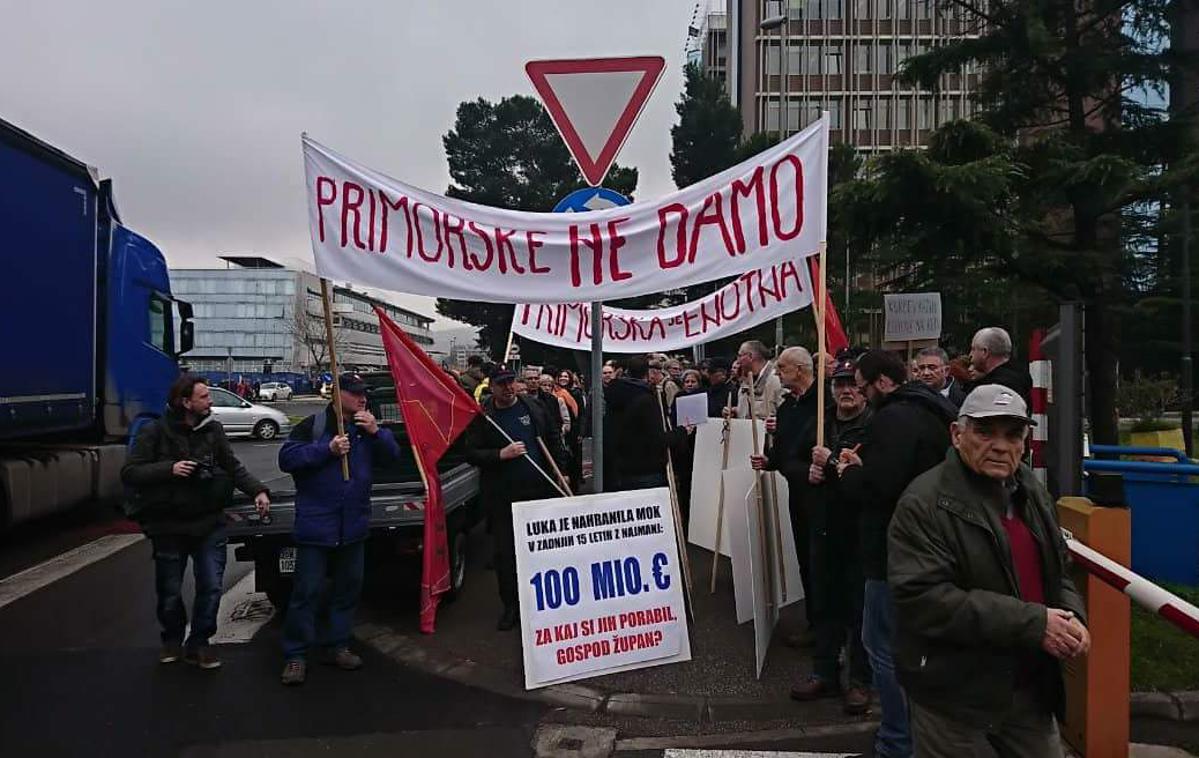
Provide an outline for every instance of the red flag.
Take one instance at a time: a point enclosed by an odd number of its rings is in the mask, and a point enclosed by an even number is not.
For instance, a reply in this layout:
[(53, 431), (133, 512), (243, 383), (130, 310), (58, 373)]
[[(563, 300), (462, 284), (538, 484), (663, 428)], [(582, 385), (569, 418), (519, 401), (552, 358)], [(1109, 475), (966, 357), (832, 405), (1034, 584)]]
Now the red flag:
[(433, 633), (439, 596), (450, 589), (450, 568), (444, 506), (436, 465), (440, 458), (480, 411), (478, 404), (380, 309), (376, 307), (382, 339), (395, 385), (399, 407), (411, 445), (426, 484), (426, 493), (420, 603), (420, 626), (423, 633)]
[[(847, 348), (850, 344), (830, 294), (825, 293), (824, 297), (825, 315), (825, 344), (824, 348), (827, 353), (834, 356), (841, 350)], [(808, 259), (810, 263), (811, 278), (815, 295), (813, 299), (814, 305), (820, 296), (820, 278), (819, 257), (813, 256)]]

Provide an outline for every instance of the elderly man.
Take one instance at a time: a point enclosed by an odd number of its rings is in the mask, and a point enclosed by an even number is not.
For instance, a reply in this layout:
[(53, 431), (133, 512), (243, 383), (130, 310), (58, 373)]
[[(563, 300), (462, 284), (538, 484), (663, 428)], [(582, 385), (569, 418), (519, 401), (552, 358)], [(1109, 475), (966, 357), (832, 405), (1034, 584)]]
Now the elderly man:
[(921, 474), (939, 464), (950, 444), (949, 426), (958, 413), (948, 401), (919, 381), (907, 381), (905, 364), (895, 354), (882, 350), (869, 350), (856, 363), (856, 381), (874, 410), (859, 454), (850, 449), (840, 451), (838, 465), (842, 490), (859, 511), (859, 536), (865, 578), (863, 608), (863, 643), (869, 657), (882, 713), (874, 753), (885, 758), (898, 758), (912, 754), (906, 699), (895, 675), (893, 656), (894, 604), (887, 582), (887, 531), (894, 509), (906, 487)]
[[(756, 339), (741, 344), (733, 367), (736, 378), (743, 382), (736, 410), (736, 418), (750, 418), (752, 399), (754, 415), (758, 418), (766, 418), (775, 414), (782, 399), (782, 383), (769, 359), (769, 353), (764, 344)], [(752, 387), (745, 386), (752, 382)]]
[[(815, 633), (812, 675), (792, 688), (791, 697), (798, 700), (809, 700), (843, 694), (843, 709), (850, 714), (865, 714), (870, 708), (871, 669), (861, 639), (863, 578), (856, 531), (857, 515), (853, 502), (842, 493), (835, 466), (842, 450), (854, 450), (864, 440), (866, 426), (871, 416), (865, 397), (856, 386), (856, 367), (853, 360), (845, 359), (831, 373), (835, 411), (826, 414), (824, 447), (815, 446), (815, 424), (811, 424), (805, 460), (810, 461), (807, 485), (802, 495), (806, 504), (810, 542), (811, 594), (805, 604)], [(840, 679), (840, 655), (843, 648), (848, 669), (848, 687), (842, 691)]]
[(953, 445), (944, 462), (915, 480), (903, 494), (889, 529), (889, 576), (898, 615), (895, 649), (898, 672), (911, 700), (911, 718), (917, 754), (932, 757), (976, 755), (987, 742), (1003, 756), (1062, 756), (1055, 716), (1063, 716), (1064, 692), (1060, 662), (1086, 653), (1090, 644), (1082, 601), (1070, 577), (1067, 550), (1056, 519), (1052, 496), (1020, 460), (1031, 423), (1025, 402), (1013, 388), (987, 384), (971, 391), (951, 429)]
[(939, 393), (953, 404), (955, 408), (959, 408), (964, 400), (966, 393), (959, 383), (950, 375), (950, 361), (947, 353), (941, 347), (931, 347), (919, 350), (915, 362), (915, 377), (933, 390)]
[(721, 418), (725, 408), (736, 404), (737, 389), (735, 383), (729, 381), (729, 374), (731, 365), (727, 358), (716, 357), (710, 360), (707, 377), (708, 381), (708, 417)]
[(766, 430), (769, 434), (765, 456), (751, 456), (750, 463), (755, 470), (778, 471), (788, 480), (789, 508), (805, 596), (811, 598), (807, 513), (802, 500), (804, 488), (808, 478), (808, 465), (817, 415), (817, 394), (812, 354), (803, 347), (789, 347), (781, 353), (775, 364), (777, 371), (775, 377), (785, 389), (776, 414), (766, 419)]
[(1015, 390), (1027, 404), (1031, 402), (1032, 381), (1027, 368), (1020, 368), (1012, 363), (1012, 342), (1008, 332), (998, 327), (987, 327), (977, 331), (972, 340), (970, 351), (970, 367), (976, 379), (971, 383), (968, 389), (994, 384), (1005, 386)]

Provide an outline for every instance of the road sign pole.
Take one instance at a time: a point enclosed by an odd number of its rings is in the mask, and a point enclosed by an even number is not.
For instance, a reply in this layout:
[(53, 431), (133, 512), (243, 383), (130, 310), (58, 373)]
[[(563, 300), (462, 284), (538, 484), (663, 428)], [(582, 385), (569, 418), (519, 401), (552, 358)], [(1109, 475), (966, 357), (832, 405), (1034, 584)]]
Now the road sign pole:
[(592, 426), (592, 451), (593, 467), (592, 471), (593, 493), (604, 492), (604, 390), (602, 380), (603, 349), (602, 344), (602, 303), (594, 302), (591, 306), (592, 341), (591, 358)]

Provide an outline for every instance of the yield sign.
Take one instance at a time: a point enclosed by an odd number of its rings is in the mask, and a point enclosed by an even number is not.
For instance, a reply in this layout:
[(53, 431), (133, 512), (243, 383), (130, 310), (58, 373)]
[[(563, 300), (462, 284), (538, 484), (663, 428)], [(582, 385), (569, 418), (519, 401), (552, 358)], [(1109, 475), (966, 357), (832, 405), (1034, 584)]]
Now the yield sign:
[(531, 61), (525, 65), (526, 72), (587, 182), (594, 187), (600, 185), (652, 92), (665, 66), (664, 58), (655, 56)]

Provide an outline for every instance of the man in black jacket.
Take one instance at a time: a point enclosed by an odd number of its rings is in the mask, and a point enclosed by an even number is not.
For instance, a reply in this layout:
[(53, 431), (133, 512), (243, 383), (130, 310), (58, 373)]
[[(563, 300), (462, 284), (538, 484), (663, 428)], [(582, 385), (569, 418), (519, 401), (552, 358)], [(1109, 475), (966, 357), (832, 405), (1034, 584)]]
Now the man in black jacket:
[(544, 407), (538, 401), (516, 395), (514, 372), (506, 366), (499, 366), (491, 377), (491, 396), (482, 404), (483, 412), (505, 431), (502, 433), (485, 418), (476, 419), (468, 429), (464, 447), (466, 461), (480, 468), (482, 477), (480, 489), (493, 531), (495, 548), (494, 563), (503, 610), (497, 625), (498, 631), (508, 631), (515, 627), (519, 618), (519, 598), (517, 585), (512, 503), (559, 496), (558, 490), (542, 473), (550, 474), (552, 468), (542, 448), (542, 442), (560, 467), (567, 462), (559, 428), (547, 417)]
[(892, 650), (895, 625), (895, 607), (887, 581), (886, 539), (888, 525), (903, 490), (918, 476), (942, 461), (950, 445), (949, 426), (956, 417), (956, 409), (944, 398), (919, 381), (907, 381), (905, 364), (895, 354), (878, 349), (866, 352), (857, 362), (856, 382), (871, 404), (874, 412), (859, 454), (847, 449), (840, 452), (838, 468), (844, 493), (858, 505), (861, 548), (865, 574), (863, 620), (863, 642), (870, 659), (882, 714), (875, 745), (875, 754), (887, 758), (911, 755), (912, 748), (906, 699), (896, 677)]
[(616, 482), (616, 487), (608, 486), (609, 490), (626, 490), (666, 486), (667, 448), (682, 442), (694, 427), (667, 430), (664, 420), (663, 398), (648, 382), (649, 363), (644, 357), (634, 356), (626, 360), (624, 376), (614, 380), (605, 390), (606, 411), (611, 431), (611, 446), (605, 448), (612, 453)]
[(735, 382), (729, 382), (729, 374), (732, 366), (728, 359), (718, 357), (711, 359), (709, 364), (708, 377), (708, 417), (713, 418), (722, 418), (724, 410), (729, 407), (735, 408), (737, 401), (737, 394), (738, 388)]
[(916, 373), (915, 377), (950, 401), (955, 407), (960, 408), (966, 396), (966, 391), (953, 377), (950, 373), (950, 361), (947, 353), (941, 347), (929, 347), (921, 350), (917, 353), (915, 367)]
[(1016, 391), (1027, 405), (1031, 403), (1032, 380), (1027, 368), (1018, 366), (1013, 363), (1012, 342), (1009, 334), (1004, 329), (997, 327), (986, 327), (976, 332), (971, 343), (970, 353), (971, 367), (976, 377), (966, 388), (967, 392), (981, 386), (994, 384), (1005, 386)]
[(809, 560), (810, 548), (807, 510), (803, 501), (803, 490), (808, 477), (808, 461), (815, 434), (811, 431), (817, 419), (817, 396), (813, 359), (809, 351), (801, 347), (790, 347), (781, 352), (774, 366), (784, 392), (776, 414), (766, 419), (765, 427), (769, 436), (765, 456), (751, 456), (751, 467), (755, 470), (779, 471), (788, 482), (789, 508), (805, 598), (811, 598), (811, 569)]
[[(205, 379), (185, 373), (171, 387), (165, 416), (141, 428), (122, 471), (122, 481), (132, 489), (130, 511), (152, 542), (156, 573), (157, 614), (161, 629), (160, 663), (173, 663), (182, 656), (184, 661), (210, 671), (222, 665), (207, 643), (216, 629), (226, 557), (225, 509), (230, 503), (234, 486), (254, 498), (259, 514), (267, 513), (270, 505), (267, 487), (250, 474), (234, 455), (220, 423), (210, 416), (212, 399)], [(190, 557), (196, 589), (190, 634), (184, 645), (187, 615), (182, 596), (183, 575)]]
[(811, 595), (805, 604), (815, 637), (812, 676), (792, 687), (791, 696), (801, 701), (836, 695), (841, 692), (839, 657), (844, 647), (848, 671), (848, 687), (844, 690), (843, 707), (848, 714), (860, 715), (869, 711), (871, 670), (861, 639), (863, 590), (863, 578), (858, 547), (856, 503), (845, 496), (836, 473), (836, 462), (842, 450), (854, 450), (863, 440), (871, 414), (864, 396), (856, 387), (855, 362), (847, 359), (838, 362), (832, 373), (834, 407), (826, 413), (824, 446), (816, 447), (814, 423), (810, 425), (803, 461), (808, 462), (807, 480), (801, 490), (807, 513), (810, 543)]

